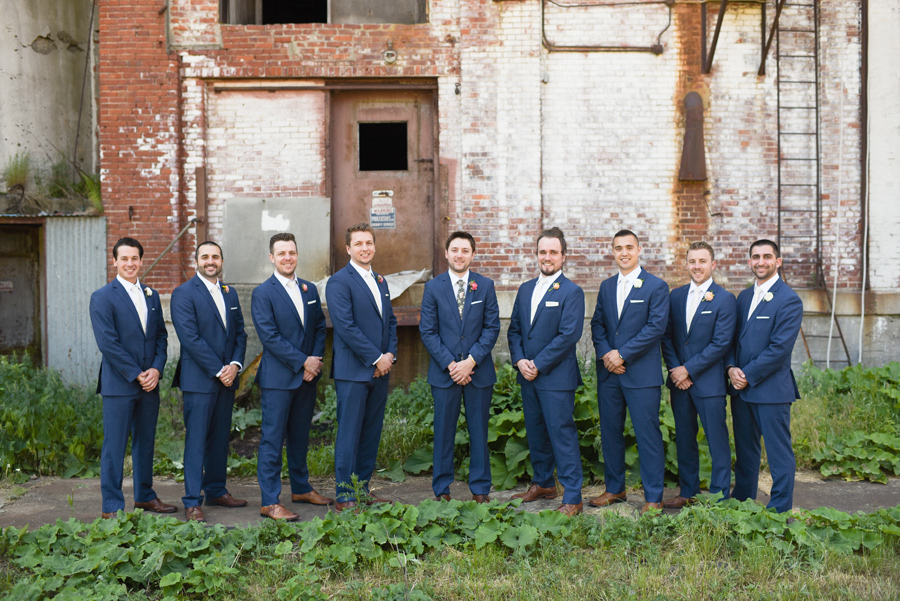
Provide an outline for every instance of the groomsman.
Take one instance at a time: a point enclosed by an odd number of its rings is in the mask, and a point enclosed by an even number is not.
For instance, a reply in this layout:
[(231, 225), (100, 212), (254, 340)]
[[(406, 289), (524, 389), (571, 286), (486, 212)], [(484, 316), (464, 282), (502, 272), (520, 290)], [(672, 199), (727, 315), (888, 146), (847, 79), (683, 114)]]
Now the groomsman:
[(660, 341), (666, 329), (669, 310), (668, 285), (639, 266), (641, 248), (637, 235), (629, 230), (620, 230), (613, 238), (612, 252), (620, 272), (601, 283), (591, 324), (597, 364), (598, 401), (601, 429), (601, 443), (604, 462), (606, 491), (589, 502), (598, 507), (626, 501), (624, 430), (626, 407), (631, 416), (640, 456), (640, 470), (645, 499), (642, 514), (651, 508), (660, 509), (664, 484), (665, 458), (659, 419), (662, 379)]
[(142, 265), (143, 247), (136, 239), (125, 237), (117, 241), (112, 252), (117, 273), (116, 278), (92, 294), (89, 308), (94, 335), (102, 357), (97, 390), (102, 395), (104, 437), (101, 453), (101, 476), (102, 518), (111, 518), (125, 506), (122, 490), (124, 459), (129, 432), (132, 438), (132, 452), (135, 508), (161, 513), (174, 513), (177, 507), (161, 502), (152, 488), (152, 475), (155, 435), (160, 401), (158, 383), (167, 359), (167, 333), (158, 292), (140, 283), (138, 277)]
[(226, 489), (227, 462), (233, 406), (245, 355), (247, 337), (237, 292), (220, 281), (224, 260), (222, 248), (215, 242), (208, 241), (200, 243), (195, 252), (197, 274), (173, 291), (170, 302), (172, 321), (180, 342), (181, 352), (172, 387), (180, 387), (183, 393), (185, 430), (184, 473), (185, 494), (182, 499), (187, 520), (206, 522), (201, 506), (206, 491), (206, 504), (228, 507), (244, 507), (248, 501), (234, 498)]
[(799, 296), (777, 275), (783, 261), (778, 245), (773, 241), (762, 239), (751, 244), (748, 264), (756, 279), (755, 285), (741, 292), (737, 300), (737, 324), (732, 348), (726, 362), (728, 375), (732, 384), (731, 399), (736, 458), (733, 497), (741, 501), (756, 498), (761, 451), (760, 436), (765, 440), (767, 457), (773, 481), (768, 507), (780, 513), (792, 510), (796, 465), (790, 430), (791, 404), (800, 397), (791, 368), (791, 354), (802, 323), (803, 306)]
[(496, 377), (491, 351), (497, 340), (500, 328), (499, 309), (493, 281), (469, 269), (475, 253), (475, 240), (470, 233), (458, 231), (451, 234), (445, 243), (445, 253), (450, 269), (425, 284), (421, 309), (420, 328), (422, 342), (431, 356), (428, 377), (434, 399), (434, 450), (433, 491), (437, 499), (450, 500), (449, 486), (454, 481), (454, 462), (455, 438), (460, 410), (461, 398), (465, 398), (466, 418), (470, 442), (469, 486), (475, 501), (481, 503), (489, 501), (491, 478), (487, 433), (493, 387)]
[(357, 500), (351, 485), (354, 475), (368, 494), (370, 480), (374, 471), (381, 434), (389, 383), (389, 373), (396, 359), (397, 347), (397, 322), (392, 310), (387, 280), (373, 270), (371, 264), (375, 255), (374, 231), (368, 223), (358, 223), (347, 229), (345, 239), (350, 262), (329, 279), (326, 291), (329, 312), (334, 329), (332, 376), (335, 380), (338, 428), (335, 446), (336, 510), (340, 511), (357, 506)]
[(712, 465), (709, 491), (729, 498), (731, 482), (731, 452), (726, 421), (726, 379), (724, 375), (725, 357), (731, 347), (736, 320), (736, 305), (734, 296), (714, 282), (712, 277), (716, 264), (713, 248), (704, 241), (691, 244), (687, 253), (687, 269), (692, 283), (671, 291), (668, 326), (662, 341), (662, 349), (669, 375), (666, 384), (669, 389), (675, 422), (680, 494), (662, 505), (668, 508), (681, 508), (696, 501), (700, 487), (697, 419), (699, 415), (708, 443)]
[(563, 275), (562, 268), (566, 258), (567, 245), (562, 231), (555, 227), (541, 232), (537, 242), (537, 253), (540, 275), (520, 286), (515, 300), (508, 331), (508, 343), (513, 364), (518, 371), (517, 379), (521, 386), (526, 430), (534, 476), (532, 484), (526, 492), (513, 495), (527, 503), (542, 498), (552, 499), (557, 496), (553, 469), (564, 489), (562, 504), (555, 510), (570, 516), (580, 513), (583, 507), (581, 491), (583, 480), (578, 433), (573, 417), (575, 391), (583, 383), (576, 356), (576, 344), (580, 340), (583, 328), (585, 303), (583, 290)]
[(325, 344), (326, 324), (318, 292), (314, 284), (295, 276), (298, 257), (295, 236), (290, 233), (279, 233), (271, 236), (269, 259), (275, 267), (274, 275), (253, 290), (251, 302), (252, 319), (264, 349), (256, 379), (261, 389), (262, 423), (257, 472), (261, 493), (261, 515), (275, 520), (296, 521), (299, 515), (286, 509), (279, 499), (281, 490), (282, 448), (286, 442), (292, 502), (326, 506), (334, 501), (320, 494), (310, 485), (307, 458), (309, 431), (316, 400), (316, 387), (321, 374)]

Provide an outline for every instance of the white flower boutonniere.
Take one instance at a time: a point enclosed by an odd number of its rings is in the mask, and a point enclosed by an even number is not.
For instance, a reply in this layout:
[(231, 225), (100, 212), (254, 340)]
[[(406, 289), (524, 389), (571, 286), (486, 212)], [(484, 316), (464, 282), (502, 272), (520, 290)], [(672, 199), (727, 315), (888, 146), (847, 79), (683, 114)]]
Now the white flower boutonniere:
[(152, 297), (153, 291), (150, 287), (147, 287), (143, 290), (147, 298)]
[(764, 301), (767, 302), (771, 301), (774, 297), (773, 293), (769, 292), (767, 292), (763, 298)]
[(634, 288), (641, 288), (643, 284), (643, 280), (641, 279), (636, 279), (633, 285)]

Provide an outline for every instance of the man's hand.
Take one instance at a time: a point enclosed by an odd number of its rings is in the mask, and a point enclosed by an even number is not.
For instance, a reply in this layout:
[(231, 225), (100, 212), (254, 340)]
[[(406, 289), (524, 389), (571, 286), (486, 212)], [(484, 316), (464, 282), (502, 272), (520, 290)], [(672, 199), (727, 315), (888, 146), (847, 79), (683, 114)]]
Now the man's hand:
[(471, 375), (476, 365), (473, 360), (467, 358), (465, 360), (458, 362), (453, 362), (448, 366), (451, 379), (457, 384), (464, 385), (471, 381)]
[(625, 372), (624, 361), (616, 348), (603, 355), (602, 360), (605, 368), (612, 373), (620, 375)]
[(227, 387), (230, 387), (234, 382), (237, 376), (238, 372), (238, 366), (234, 364), (229, 364), (223, 368), (219, 376), (220, 381)]
[(144, 391), (149, 392), (153, 390), (157, 387), (160, 375), (159, 371), (155, 368), (150, 368), (137, 376), (138, 381)]
[(374, 377), (381, 377), (389, 373), (393, 365), (394, 354), (390, 353), (384, 353), (380, 359), (376, 362), (375, 367)]
[(685, 389), (680, 386), (684, 381), (690, 379), (690, 375), (683, 365), (670, 370), (669, 369), (669, 374), (672, 381), (679, 389)]
[(521, 359), (516, 364), (519, 371), (528, 381), (533, 381), (537, 377), (539, 373), (533, 361), (526, 359)]
[(692, 381), (690, 377), (689, 377), (676, 384), (676, 387), (680, 390), (685, 390), (689, 389), (692, 385)]
[(310, 382), (321, 373), (322, 366), (323, 364), (322, 357), (312, 356), (308, 356), (303, 365), (304, 372), (303, 381)]
[(748, 382), (744, 373), (739, 367), (731, 367), (728, 371), (728, 375), (731, 380), (732, 386), (737, 390), (742, 390), (748, 386)]

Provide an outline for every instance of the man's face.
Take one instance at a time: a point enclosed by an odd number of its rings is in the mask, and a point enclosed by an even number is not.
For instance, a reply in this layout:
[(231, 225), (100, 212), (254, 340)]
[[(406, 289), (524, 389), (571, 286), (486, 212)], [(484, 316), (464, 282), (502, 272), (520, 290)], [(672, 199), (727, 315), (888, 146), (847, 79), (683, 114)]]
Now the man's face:
[(348, 254), (354, 262), (363, 267), (369, 268), (376, 251), (375, 246), (374, 238), (371, 232), (363, 231), (352, 232), (350, 241), (350, 245), (346, 247)]
[(139, 272), (142, 265), (142, 261), (138, 248), (129, 246), (121, 245), (117, 251), (117, 256), (113, 263), (115, 265), (118, 275), (127, 281), (133, 284), (137, 282)]
[(539, 239), (537, 252), (539, 265), (541, 273), (545, 276), (552, 276), (561, 270), (566, 257), (562, 250), (561, 242), (558, 238), (552, 237), (546, 237)]
[(223, 267), (223, 259), (221, 255), (221, 251), (217, 245), (211, 244), (205, 244), (198, 247), (197, 262), (197, 270), (200, 274), (211, 282), (215, 283), (220, 275)]
[(762, 284), (774, 276), (782, 264), (782, 259), (776, 256), (775, 250), (771, 245), (763, 244), (754, 247), (751, 251), (751, 255), (748, 263), (751, 270), (757, 279), (757, 284)]
[(446, 258), (448, 261), (450, 270), (455, 274), (461, 276), (468, 270), (474, 256), (470, 241), (465, 238), (455, 238), (450, 241), (448, 248), (445, 253)]
[(289, 279), (293, 279), (296, 267), (298, 254), (297, 250), (296, 243), (292, 241), (276, 241), (273, 247), (273, 253), (269, 255), (269, 259), (275, 266), (276, 271), (282, 276)]
[(627, 274), (637, 267), (641, 253), (641, 248), (636, 238), (631, 235), (627, 235), (614, 238), (613, 245), (613, 253), (614, 259), (618, 267), (623, 274)]
[(700, 249), (690, 250), (687, 255), (687, 267), (692, 281), (698, 286), (703, 284), (712, 277), (712, 273), (716, 266), (716, 262), (712, 260), (710, 253), (707, 249)]

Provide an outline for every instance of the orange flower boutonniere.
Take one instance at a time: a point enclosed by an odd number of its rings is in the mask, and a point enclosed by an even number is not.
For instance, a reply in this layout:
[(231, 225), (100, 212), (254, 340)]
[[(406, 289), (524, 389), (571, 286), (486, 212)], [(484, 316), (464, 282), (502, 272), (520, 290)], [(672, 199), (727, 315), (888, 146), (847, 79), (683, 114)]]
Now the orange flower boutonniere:
[(301, 288), (303, 292), (307, 292), (308, 291), (308, 287), (304, 282), (301, 286)]
[(708, 302), (713, 300), (714, 299), (714, 295), (711, 291), (707, 291), (704, 297), (704, 300)]
[(229, 287), (230, 286), (222, 284), (222, 289), (226, 295), (229, 291)]
[(560, 287), (559, 283), (555, 281), (552, 287), (554, 290), (558, 290)]

